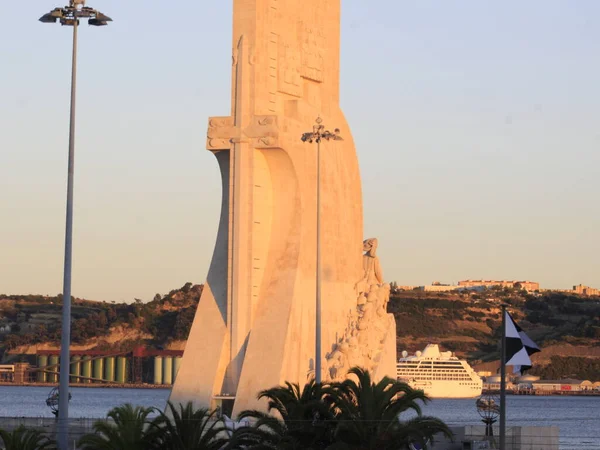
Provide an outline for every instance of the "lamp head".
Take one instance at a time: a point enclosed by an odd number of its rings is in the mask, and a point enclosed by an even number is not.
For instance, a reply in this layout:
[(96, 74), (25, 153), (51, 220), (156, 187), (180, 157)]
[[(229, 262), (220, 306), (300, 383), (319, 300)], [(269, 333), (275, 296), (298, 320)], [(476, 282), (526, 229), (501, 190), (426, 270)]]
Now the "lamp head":
[(94, 18), (88, 20), (88, 24), (91, 26), (105, 26), (109, 24), (105, 21), (104, 21)]
[(56, 8), (50, 12), (43, 15), (39, 20), (40, 22), (45, 23), (56, 23), (56, 21), (63, 18), (64, 17), (64, 13), (62, 9), (60, 8)]
[(111, 18), (100, 12), (96, 11), (95, 19), (106, 22), (112, 21), (112, 18)]
[(97, 11), (95, 13), (95, 17), (88, 20), (88, 24), (92, 26), (104, 26), (108, 25), (108, 22), (113, 20), (111, 18)]
[(85, 6), (86, 0), (70, 0), (69, 5), (62, 8), (56, 8), (49, 13), (42, 16), (39, 20), (44, 23), (53, 23), (60, 21), (61, 25), (65, 25), (72, 26), (79, 23), (79, 19), (83, 19), (87, 18), (89, 25), (98, 26), (106, 26), (112, 19), (100, 12), (89, 7)]
[(48, 14), (44, 14), (39, 20), (40, 22), (45, 23), (56, 23), (57, 19), (56, 17), (51, 16), (51, 14), (47, 13)]

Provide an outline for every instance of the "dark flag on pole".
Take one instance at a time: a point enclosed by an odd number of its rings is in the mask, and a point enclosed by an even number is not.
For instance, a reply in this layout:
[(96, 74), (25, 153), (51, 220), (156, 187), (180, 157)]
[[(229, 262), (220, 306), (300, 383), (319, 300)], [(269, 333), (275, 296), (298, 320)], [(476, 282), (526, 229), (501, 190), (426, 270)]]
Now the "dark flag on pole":
[(535, 353), (540, 351), (539, 348), (515, 322), (507, 311), (505, 311), (505, 321), (506, 327), (505, 331), (506, 341), (506, 365), (512, 365), (514, 373), (520, 372), (522, 374), (532, 366), (530, 356)]
[(499, 450), (506, 450), (506, 365), (512, 365), (515, 373), (520, 371), (521, 374), (532, 366), (530, 355), (540, 351), (539, 347), (531, 340), (515, 322), (506, 310), (506, 305), (502, 305), (502, 330), (501, 353), (501, 362), (500, 369), (501, 373), (500, 394), (499, 435)]

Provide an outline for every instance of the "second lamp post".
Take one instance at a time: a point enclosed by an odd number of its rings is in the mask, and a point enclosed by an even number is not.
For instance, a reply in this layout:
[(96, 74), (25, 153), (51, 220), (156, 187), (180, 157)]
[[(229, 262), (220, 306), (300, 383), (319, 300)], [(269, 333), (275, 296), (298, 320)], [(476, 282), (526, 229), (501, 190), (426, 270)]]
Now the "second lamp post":
[(336, 128), (333, 133), (326, 130), (322, 123), (322, 119), (318, 117), (312, 131), (303, 134), (301, 138), (302, 142), (317, 143), (317, 159), (316, 163), (317, 179), (316, 225), (316, 317), (315, 348), (315, 382), (320, 384), (322, 380), (321, 355), (321, 330), (322, 326), (321, 309), (321, 259), (320, 236), (320, 172), (320, 145), (322, 140), (343, 140), (339, 135), (339, 129)]
[(76, 75), (77, 61), (77, 32), (80, 19), (88, 19), (88, 24), (94, 26), (103, 26), (108, 24), (112, 19), (96, 10), (85, 6), (85, 0), (70, 0), (69, 5), (61, 8), (57, 8), (43, 15), (39, 20), (44, 23), (59, 23), (64, 26), (73, 26), (72, 62), (69, 143), (66, 219), (63, 289), (62, 324), (61, 338), (58, 419), (58, 445), (61, 450), (66, 450), (68, 446), (68, 419), (70, 352), (71, 304), (72, 233), (73, 221), (73, 192), (74, 170), (75, 126)]

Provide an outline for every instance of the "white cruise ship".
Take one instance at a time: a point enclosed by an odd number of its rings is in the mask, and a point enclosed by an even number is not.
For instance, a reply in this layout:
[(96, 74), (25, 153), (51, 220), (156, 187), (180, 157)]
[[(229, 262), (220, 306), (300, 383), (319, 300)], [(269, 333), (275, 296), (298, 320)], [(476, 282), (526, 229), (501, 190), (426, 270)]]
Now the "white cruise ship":
[(423, 352), (417, 351), (414, 356), (409, 356), (405, 350), (397, 364), (397, 379), (405, 382), (415, 389), (423, 390), (430, 398), (473, 398), (481, 395), (483, 383), (481, 379), (465, 360), (460, 360), (450, 352), (440, 352), (438, 344), (428, 344)]

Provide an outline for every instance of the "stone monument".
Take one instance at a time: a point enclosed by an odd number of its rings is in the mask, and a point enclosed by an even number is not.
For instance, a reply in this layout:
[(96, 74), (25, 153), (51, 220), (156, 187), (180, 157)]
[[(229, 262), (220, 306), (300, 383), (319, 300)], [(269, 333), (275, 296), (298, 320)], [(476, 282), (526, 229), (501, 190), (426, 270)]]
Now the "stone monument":
[(209, 118), (207, 149), (215, 154), (222, 176), (222, 208), (215, 248), (205, 286), (191, 330), (180, 369), (169, 400), (177, 403), (192, 400), (199, 406), (212, 407), (221, 406), (235, 415), (244, 409), (265, 407), (256, 398), (258, 391), (289, 381), (303, 383), (315, 373), (315, 343), (316, 197), (317, 191), (316, 146), (300, 141), (319, 115), (327, 126), (338, 128), (343, 140), (323, 142), (320, 150), (322, 322), (322, 380), (342, 379), (351, 365), (369, 367), (377, 378), (387, 375), (395, 378), (396, 342), (394, 318), (386, 312), (390, 286), (384, 283), (376, 254), (377, 239), (365, 240), (362, 255), (363, 225), (360, 175), (353, 140), (339, 104), (340, 0), (234, 0), (231, 116)]

